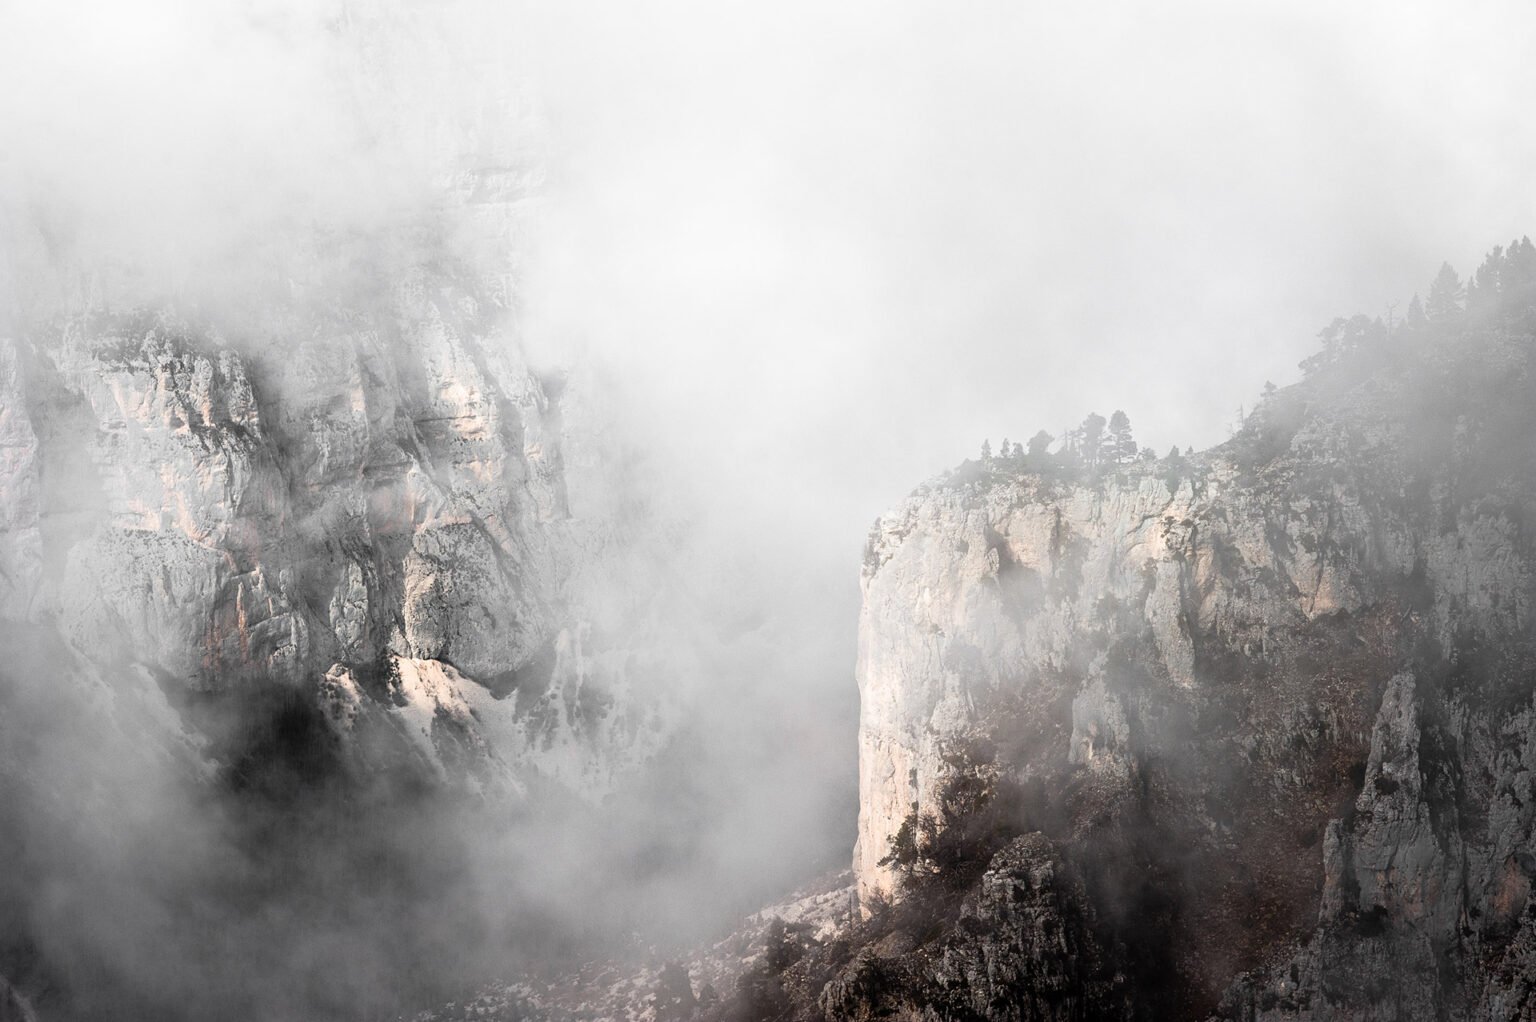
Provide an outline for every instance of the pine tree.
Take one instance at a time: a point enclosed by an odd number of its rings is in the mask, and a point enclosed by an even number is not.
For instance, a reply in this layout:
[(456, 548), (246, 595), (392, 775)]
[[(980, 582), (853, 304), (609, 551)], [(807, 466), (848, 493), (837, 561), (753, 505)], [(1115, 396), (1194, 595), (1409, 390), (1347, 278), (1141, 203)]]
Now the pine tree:
[(1048, 454), (1050, 446), (1055, 438), (1046, 431), (1042, 429), (1034, 435), (1028, 443), (1028, 455), (1032, 458), (1043, 458)]
[(1132, 436), (1130, 420), (1124, 410), (1115, 410), (1109, 421), (1109, 434), (1106, 446), (1109, 459), (1116, 463), (1126, 463), (1136, 459), (1138, 452), (1138, 447)]
[(1430, 320), (1442, 319), (1461, 311), (1465, 289), (1458, 275), (1449, 263), (1444, 263), (1431, 285), (1426, 306), (1426, 313)]
[(990, 462), (993, 456), (989, 439), (984, 439), (981, 449), (980, 455), (983, 462)]
[(1502, 280), (1506, 257), (1502, 246), (1494, 246), (1467, 285), (1467, 306), (1468, 310), (1492, 308), (1498, 306), (1502, 288)]
[(1423, 305), (1418, 294), (1415, 293), (1408, 307), (1406, 315), (1406, 325), (1411, 329), (1421, 328), (1427, 321)]
[(1528, 237), (1522, 237), (1519, 241), (1511, 242), (1506, 254), (1502, 282), (1507, 306), (1518, 310), (1536, 301), (1536, 248)]
[(1084, 419), (1079, 431), (1081, 442), (1081, 456), (1085, 464), (1092, 468), (1101, 463), (1104, 429), (1107, 420), (1096, 413), (1091, 413)]

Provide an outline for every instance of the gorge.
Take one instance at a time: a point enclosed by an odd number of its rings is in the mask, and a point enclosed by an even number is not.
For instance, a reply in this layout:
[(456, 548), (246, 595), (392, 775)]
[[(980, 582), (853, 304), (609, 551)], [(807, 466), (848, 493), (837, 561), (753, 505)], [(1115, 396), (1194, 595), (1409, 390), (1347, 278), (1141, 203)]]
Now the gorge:
[(418, 0), (84, 0), (0, 8), (0, 1022), (857, 1022), (1526, 1020), (1536, 1016), (1535, 620), (1536, 261), (1530, 231), (1525, 98), (1536, 85), (1532, 12), (1502, 1), (1454, 12), (1299, 4), (748, 4)]

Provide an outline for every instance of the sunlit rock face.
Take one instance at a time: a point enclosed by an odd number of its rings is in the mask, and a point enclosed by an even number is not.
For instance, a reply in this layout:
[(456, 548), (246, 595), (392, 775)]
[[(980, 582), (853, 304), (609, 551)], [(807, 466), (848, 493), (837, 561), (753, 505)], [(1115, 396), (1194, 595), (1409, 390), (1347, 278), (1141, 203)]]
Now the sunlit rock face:
[[(101, 663), (143, 666), (190, 716), (265, 687), (319, 706), (359, 778), (400, 757), (435, 781), (520, 792), (535, 777), (595, 798), (663, 742), (669, 713), (654, 676), (675, 668), (645, 613), (665, 584), (646, 569), (670, 551), (614, 490), (626, 451), (600, 415), (604, 396), (585, 371), (535, 372), (524, 355), (515, 294), (539, 172), (524, 98), (478, 63), (496, 56), (493, 39), (457, 39), (444, 12), (352, 4), (326, 37), (336, 95), (380, 160), (341, 209), (267, 208), (247, 222), (187, 226), (189, 253), (217, 234), (210, 265), (187, 267), (150, 249), (126, 258), (92, 249), (90, 231), (53, 222), (51, 207), (9, 223), (0, 282), (0, 618), (44, 626)], [(399, 81), (429, 83), (453, 101), (399, 103)]]
[[(1062, 670), (1075, 650), (1079, 620), (1097, 620), (1109, 600), (1141, 605), (1153, 639), (1175, 685), (1189, 684), (1193, 651), (1180, 619), (1182, 572), (1170, 549), (1191, 511), (1189, 487), (1176, 496), (1150, 475), (1104, 494), (1025, 478), (980, 490), (927, 489), (879, 520), (867, 554), (859, 652), (861, 808), (856, 870), (864, 897), (892, 894), (892, 869), (878, 865), (902, 821), (916, 807), (919, 814), (936, 812), (940, 788), (947, 775), (946, 748), (980, 722), (997, 694), (1026, 687), (1025, 674)], [(1124, 717), (1097, 676), (1087, 678), (1072, 713), (1059, 719), (1061, 752), (1092, 770), (1105, 770), (1124, 750)]]
[[(535, 839), (597, 857), (583, 827), (616, 790), (641, 787), (678, 743), (700, 667), (677, 608), (690, 605), (686, 530), (647, 511), (645, 481), (593, 367), (530, 365), (502, 270), (518, 206), (503, 190), (473, 187), (478, 170), (466, 175), (464, 207), (441, 215), (475, 230), (422, 238), (390, 228), (288, 260), (297, 275), (240, 292), (135, 300), (136, 288), (101, 269), (102, 286), (64, 287), (23, 316), (0, 306), (0, 691), (0, 859), (10, 865), (0, 891), (0, 971), (43, 1018), (247, 1016), (245, 975), (268, 977), (256, 993), (274, 1018), (354, 1017), (396, 997), (406, 963), (454, 961), (420, 982), (434, 991), (502, 953), (431, 925), (490, 875), (496, 890), (453, 918), (520, 926), (535, 869), (571, 876), (523, 851)], [(239, 915), (262, 904), (251, 938), (214, 943), (179, 919), (186, 912)], [(68, 278), (78, 266), (41, 254), (39, 277)], [(312, 999), (351, 1003), (345, 1012), (315, 1009)], [(114, 971), (75, 964), (95, 954)]]
[(1494, 329), (1367, 364), (1334, 367), (1271, 397), (1232, 441), (1193, 459), (1142, 459), (1089, 472), (1017, 457), (970, 464), (926, 485), (876, 523), (866, 552), (859, 656), (861, 809), (854, 870), (866, 913), (907, 894), (906, 878), (963, 818), (954, 808), (959, 783), (1023, 791), (1011, 826), (1046, 832), (1084, 872), (1089, 902), (1123, 943), (1130, 984), (1172, 1017), (1313, 1018), (1522, 1017), (1532, 990), (1528, 901), (1535, 872), (1536, 802), (1531, 800), (1533, 548), (1527, 524), (1536, 484), (1526, 456), (1533, 346), (1523, 332)]
[(622, 531), (612, 519), (573, 520), (567, 504), (559, 405), (524, 360), (507, 326), (457, 286), (424, 278), (391, 289), (384, 308), (349, 324), (300, 323), (309, 335), (228, 339), (165, 314), (88, 317), (50, 336), (6, 340), (0, 350), (4, 447), (0, 545), (6, 616), (54, 627), (69, 644), (104, 662), (143, 665), (175, 698), (265, 686), (287, 687), (319, 702), (342, 745), (363, 757), (385, 754), (384, 740), (440, 781), (514, 789), (540, 774), (587, 794), (605, 791), (616, 770), (646, 756), (662, 738), (656, 704), (632, 700), (631, 659), (593, 641), (580, 578), (591, 579), (590, 549)]

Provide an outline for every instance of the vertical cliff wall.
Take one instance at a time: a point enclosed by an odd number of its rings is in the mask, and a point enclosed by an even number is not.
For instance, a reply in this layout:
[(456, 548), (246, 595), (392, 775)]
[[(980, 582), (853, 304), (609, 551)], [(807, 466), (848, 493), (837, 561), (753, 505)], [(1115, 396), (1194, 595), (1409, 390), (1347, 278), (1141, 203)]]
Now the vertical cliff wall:
[(1522, 851), (1535, 836), (1522, 749), (1530, 739), (1533, 550), (1526, 525), (1536, 488), (1528, 460), (1533, 346), (1521, 321), (1413, 335), (1321, 367), (1304, 383), (1270, 396), (1232, 441), (1193, 459), (1140, 459), (1095, 470), (1023, 455), (969, 464), (926, 485), (875, 524), (866, 554), (859, 654), (861, 811), (854, 869), (865, 908), (905, 894), (925, 873), (957, 869), (955, 851), (996, 848), (974, 834), (977, 801), (1011, 798), (1006, 827), (1043, 831), (1083, 870), (1098, 920), (1119, 939), (1136, 998), (1172, 1017), (1201, 1017), (1242, 974), (1225, 1010), (1276, 1018), (1479, 1017), (1495, 997), (1508, 1018), (1511, 980), (1487, 965), (1518, 953), (1532, 873)]
[(623, 670), (606, 670), (586, 631), (575, 565), (614, 521), (572, 521), (567, 509), (557, 410), (505, 331), (474, 320), (472, 298), (421, 284), (396, 288), (387, 315), (299, 339), (275, 337), (232, 342), (164, 314), (88, 317), (49, 339), (6, 343), (8, 460), (5, 603), (11, 616), (56, 628), (68, 643), (100, 658), (144, 665), (175, 694), (214, 694), (273, 685), (321, 693), (330, 723), (344, 739), (379, 728), (401, 732), (435, 772), (510, 785), (540, 749), (545, 770), (577, 788), (605, 786), (608, 756), (649, 747), (644, 714), (619, 700), (627, 683)]
[[(163, 157), (168, 184), (82, 169), (70, 195), (45, 182), (0, 210), (0, 835), (0, 973), (43, 1018), (316, 1018), (396, 1015), (406, 1002), (540, 948), (522, 937), (536, 918), (547, 941), (589, 927), (586, 909), (557, 904), (577, 886), (578, 863), (621, 860), (645, 840), (599, 841), (589, 816), (617, 790), (635, 786), (678, 731), (688, 686), (701, 675), (677, 610), (688, 603), (678, 529), (644, 509), (630, 443), (604, 414), (608, 395), (588, 365), (529, 364), (517, 291), (539, 171), (520, 98), (477, 60), (493, 42), (459, 39), (453, 11), (348, 3), (334, 24), (317, 11), (250, 28), (255, 51), (291, 31), (280, 57), (313, 96), (298, 110), (284, 80), (261, 110), (220, 110), (186, 157), (227, 173), (207, 180)], [(288, 119), (274, 140), (259, 120), (275, 110)]]

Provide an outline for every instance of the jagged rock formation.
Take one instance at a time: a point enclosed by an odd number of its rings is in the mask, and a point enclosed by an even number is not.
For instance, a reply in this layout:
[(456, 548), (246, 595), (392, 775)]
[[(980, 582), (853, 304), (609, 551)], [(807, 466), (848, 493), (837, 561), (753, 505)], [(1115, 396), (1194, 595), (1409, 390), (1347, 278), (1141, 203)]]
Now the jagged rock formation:
[[(674, 594), (676, 544), (613, 489), (623, 448), (580, 450), (603, 427), (587, 417), (589, 379), (539, 375), (524, 362), (510, 320), (469, 283), (421, 270), (358, 310), (282, 309), (300, 339), (258, 319), (237, 336), (170, 312), (85, 315), (0, 338), (0, 630), (8, 655), (1, 669), (0, 829), (13, 833), (0, 900), (0, 968), (44, 959), (21, 989), (47, 1017), (101, 1017), (92, 996), (148, 991), (150, 1000), (120, 1017), (218, 1017), (243, 1003), (237, 975), (209, 981), (204, 1006), (172, 1008), (194, 969), (163, 977), (110, 971), (90, 958), (128, 958), (118, 928), (197, 934), (163, 917), (248, 888), (235, 856), (253, 856), (278, 934), (307, 932), (304, 913), (328, 911), (280, 872), (290, 860), (391, 862), (386, 899), (367, 873), (350, 873), (327, 897), (366, 899), (383, 918), (409, 920), (439, 893), (404, 890), (420, 848), (443, 843), (468, 856), (465, 821), (481, 815), (490, 842), (513, 814), (562, 803), (596, 803), (637, 775), (674, 736), (685, 658), (663, 606)], [(119, 890), (142, 889), (143, 904), (109, 907), (96, 890), (108, 868), (129, 871)], [(205, 943), (152, 959), (163, 970), (179, 952), (237, 968), (238, 952)], [(364, 920), (301, 969), (333, 970)], [(130, 842), (136, 804), (164, 825)], [(274, 942), (268, 976), (288, 969), (278, 936), (249, 938)], [(179, 877), (141, 861), (188, 856)], [(58, 874), (60, 888), (41, 904), (35, 880)], [(292, 825), (263, 825), (272, 812), (293, 812)], [(270, 1017), (316, 1017), (308, 1003)], [(425, 837), (379, 841), (391, 828)], [(35, 996), (66, 985), (54, 1003)], [(64, 770), (59, 749), (78, 748)]]
[(640, 679), (670, 666), (646, 637), (648, 601), (615, 599), (632, 577), (652, 577), (668, 546), (615, 488), (623, 438), (603, 435), (602, 394), (584, 371), (535, 371), (524, 354), (513, 281), (538, 171), (518, 143), (526, 113), (502, 90), (463, 107), (447, 104), (388, 114), (400, 71), (458, 81), (473, 61), (440, 12), (350, 3), (332, 27), (337, 88), (368, 137), (423, 156), (410, 181), (390, 183), (423, 197), (404, 208), (367, 206), (369, 218), (299, 228), (278, 217), (248, 248), (186, 283), (165, 284), (150, 266), (120, 265), (77, 242), (69, 216), (39, 208), (7, 225), (0, 302), (0, 617), (44, 625), (96, 659), (149, 669), (188, 714), (274, 685), (320, 705), (360, 779), (405, 761), (426, 780), (517, 792), (537, 780), (598, 798), (660, 742), (666, 713)]
[[(399, 998), (452, 986), (459, 963), (505, 956), (484, 939), (433, 971), (450, 937), (434, 917), (456, 898), (465, 931), (531, 901), (529, 877), (503, 879), (482, 912), (464, 891), (534, 855), (515, 827), (532, 813), (572, 816), (634, 781), (677, 734), (683, 674), (700, 672), (677, 642), (681, 540), (629, 492), (631, 452), (604, 412), (604, 394), (590, 367), (533, 368), (524, 354), (512, 277), (534, 171), (508, 152), (509, 110), (490, 102), (473, 125), (390, 125), (433, 135), (433, 200), (360, 226), (259, 224), (260, 237), (185, 286), (98, 256), (88, 239), (50, 220), (52, 208), (10, 209), (0, 253), (0, 689), (0, 967), (43, 1018), (343, 1018), (401, 1010)], [(352, 18), (368, 66), (339, 84), (365, 93), (389, 81), (389, 49), (413, 61), (433, 12), (390, 27)], [(456, 66), (436, 39), (433, 59)]]
[[(939, 872), (966, 886), (1009, 833), (1042, 830), (1083, 878), (1086, 912), (1139, 1017), (1281, 1019), (1518, 1018), (1530, 1010), (1530, 900), (1536, 808), (1528, 794), (1533, 740), (1532, 545), (1526, 523), (1536, 504), (1536, 477), (1528, 457), (1536, 350), (1529, 321), (1522, 309), (1399, 332), (1317, 367), (1305, 382), (1271, 396), (1234, 440), (1190, 462), (1138, 461), (1091, 473), (1045, 459), (993, 459), (930, 482), (877, 523), (867, 550), (859, 658), (861, 815), (854, 868), (865, 907), (923, 895), (913, 879)], [(988, 962), (1009, 940), (985, 936), (963, 962), (904, 972), (882, 996), (899, 999)], [(972, 1007), (973, 1017), (1054, 1017), (1046, 1011)], [(941, 928), (962, 933), (964, 909)]]
[(460, 289), (424, 281), (398, 290), (389, 316), (301, 342), (273, 358), (163, 316), (108, 317), (69, 326), (55, 339), (6, 341), (5, 606), (7, 617), (50, 625), (75, 648), (151, 671), (178, 700), (277, 685), (311, 692), (362, 771), (413, 749), (425, 774), (478, 785), (521, 787), (528, 771), (600, 794), (616, 770), (651, 752), (659, 739), (653, 709), (629, 701), (625, 656), (605, 660), (579, 607), (593, 549), (619, 531), (612, 521), (571, 519), (560, 457), (559, 406), (518, 356), (516, 344)]

